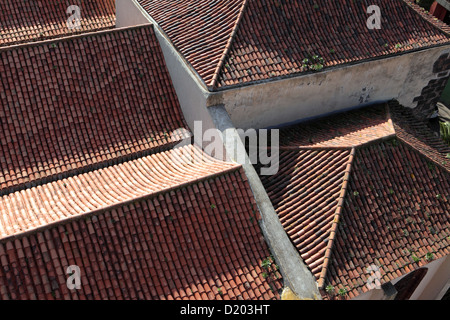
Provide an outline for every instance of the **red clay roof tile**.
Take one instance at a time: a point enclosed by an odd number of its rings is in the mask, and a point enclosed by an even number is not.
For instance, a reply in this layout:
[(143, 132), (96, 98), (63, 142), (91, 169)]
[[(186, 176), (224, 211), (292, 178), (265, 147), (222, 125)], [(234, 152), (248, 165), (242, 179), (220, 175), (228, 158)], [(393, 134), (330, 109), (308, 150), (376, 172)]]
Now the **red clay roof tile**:
[[(7, 124), (3, 129), (0, 183), (0, 284), (0, 299), (243, 299), (277, 299), (282, 285), (282, 277), (274, 266), (265, 270), (260, 264), (271, 255), (258, 224), (260, 216), (243, 170), (240, 166), (215, 160), (193, 145), (168, 150), (176, 143), (191, 135), (187, 130), (171, 136), (174, 129), (187, 128), (156, 37), (151, 26), (142, 26), (20, 46), (0, 50), (0, 66), (4, 94), (0, 96), (0, 121)], [(66, 285), (66, 267), (76, 264), (81, 268), (82, 290), (70, 291)], [(246, 274), (254, 273), (258, 278), (248, 280)], [(242, 286), (240, 278), (252, 284)]]
[[(188, 183), (192, 183), (198, 180), (237, 167), (233, 164), (220, 162), (208, 156), (197, 147), (191, 145), (181, 148), (159, 153), (121, 164), (104, 168), (13, 193), (0, 197), (0, 239), (21, 233), (66, 219), (107, 208), (166, 190)], [(173, 210), (160, 212), (170, 218), (176, 212)], [(183, 159), (180, 154), (191, 156)], [(169, 206), (173, 208), (173, 204), (168, 202)]]
[(104, 32), (55, 41), (14, 47), (0, 50), (0, 75), (2, 86), (0, 93), (0, 193), (4, 194), (37, 183), (47, 182), (71, 174), (76, 174), (165, 149), (183, 138), (170, 134), (180, 128), (187, 128), (160, 48), (152, 26), (140, 27)]
[[(449, 43), (449, 28), (426, 13), (410, 0), (397, 0), (389, 1), (379, 0), (354, 2), (350, 0), (338, 1), (319, 0), (314, 2), (302, 1), (252, 0), (223, 0), (212, 3), (210, 1), (138, 0), (140, 4), (161, 27), (179, 50), (193, 67), (211, 90), (304, 73), (303, 60), (317, 54), (324, 59), (324, 66), (328, 67), (412, 51), (422, 48)], [(378, 5), (382, 12), (383, 27), (379, 30), (368, 30), (367, 25), (367, 9), (369, 5)]]
[[(280, 170), (277, 174), (270, 177), (262, 176), (261, 179), (288, 235), (322, 288), (329, 283), (337, 289), (347, 288), (348, 298), (369, 290), (365, 286), (368, 276), (365, 271), (371, 264), (384, 265), (382, 275), (385, 282), (427, 263), (426, 254), (433, 253), (435, 259), (447, 255), (450, 247), (448, 240), (450, 205), (450, 171), (444, 158), (448, 148), (421, 123), (413, 118), (411, 112), (394, 101), (387, 104), (369, 107), (312, 121), (281, 130)], [(420, 260), (419, 264), (411, 263), (411, 252), (405, 254), (404, 249), (411, 249)]]
[[(72, 3), (66, 1), (52, 0), (41, 1), (37, 0), (15, 0), (13, 1), (0, 1), (0, 47), (13, 45), (20, 43), (41, 41), (46, 39), (62, 37), (75, 34), (101, 30), (115, 27), (115, 0), (86, 0), (76, 1)], [(68, 14), (67, 12), (70, 5), (77, 5), (80, 9), (80, 28), (76, 29), (70, 29), (67, 22), (73, 13)]]

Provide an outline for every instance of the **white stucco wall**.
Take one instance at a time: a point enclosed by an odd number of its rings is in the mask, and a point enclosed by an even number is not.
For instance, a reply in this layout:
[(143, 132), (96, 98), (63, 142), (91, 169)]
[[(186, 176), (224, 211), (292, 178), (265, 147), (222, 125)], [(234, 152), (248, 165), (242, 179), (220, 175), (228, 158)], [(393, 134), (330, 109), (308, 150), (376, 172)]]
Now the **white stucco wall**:
[(211, 97), (208, 106), (223, 102), (236, 127), (245, 129), (252, 128), (265, 128), (289, 124), (302, 119), (318, 116), (342, 110), (397, 98), (402, 105), (409, 107), (415, 107), (414, 98), (421, 95), (422, 89), (427, 86), (430, 80), (437, 78), (433, 71), (433, 64), (441, 55), (450, 51), (450, 45), (416, 52), (379, 60), (325, 70), (319, 73), (237, 88), (218, 93)]
[[(434, 300), (442, 298), (449, 286), (450, 282), (450, 255), (431, 262), (423, 267), (429, 270), (418, 286), (409, 300)], [(383, 299), (383, 294), (382, 290), (376, 290), (376, 289), (364, 293), (356, 297), (354, 300), (376, 300)], [(404, 275), (390, 282), (394, 285), (404, 277), (407, 275)]]

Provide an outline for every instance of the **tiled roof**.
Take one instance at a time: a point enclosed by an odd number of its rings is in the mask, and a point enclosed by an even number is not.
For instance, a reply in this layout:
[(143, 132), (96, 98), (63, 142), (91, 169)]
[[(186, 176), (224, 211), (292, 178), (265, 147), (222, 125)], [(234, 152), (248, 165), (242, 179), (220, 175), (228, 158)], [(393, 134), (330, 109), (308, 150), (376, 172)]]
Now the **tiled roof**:
[(182, 138), (170, 134), (180, 128), (187, 128), (160, 47), (151, 25), (123, 30), (118, 29), (110, 31), (0, 50), (0, 195), (23, 187), (49, 181), (71, 174), (76, 174), (165, 149)]
[(295, 150), (284, 150), (280, 152), (280, 171), (274, 176), (265, 176), (261, 177), (263, 183), (284, 228), (303, 259), (317, 279), (323, 269), (325, 255), (331, 235), (332, 226), (339, 214), (338, 208), (342, 206), (342, 199), (345, 195), (343, 186), (344, 181), (348, 180), (349, 168), (353, 157), (350, 150)]
[(325, 148), (348, 148), (386, 137), (395, 134), (393, 124), (385, 105), (380, 105), (367, 109), (362, 109), (349, 111), (339, 115), (340, 116), (333, 115), (322, 118), (318, 121), (310, 121), (303, 124), (301, 126), (297, 125), (286, 128), (280, 131), (280, 140), (284, 147)]
[[(258, 224), (259, 214), (243, 169), (239, 169), (190, 185), (155, 196), (150, 196), (101, 213), (67, 221), (15, 239), (0, 242), (0, 283), (0, 298), (5, 299), (268, 299), (279, 298), (281, 279), (279, 273), (271, 267), (270, 272), (261, 266), (270, 254)], [(66, 285), (68, 275), (66, 270), (69, 265), (79, 265), (81, 277), (81, 286), (79, 290), (69, 290)]]
[(448, 156), (450, 153), (450, 146), (442, 143), (442, 140), (435, 136), (435, 134), (431, 132), (423, 122), (415, 119), (411, 109), (403, 108), (394, 102), (390, 102), (390, 111), (397, 137), (426, 156), (436, 164), (443, 167), (449, 171), (450, 171), (450, 160)]
[[(115, 26), (115, 0), (84, 0), (74, 1), (48, 0), (5, 0), (0, 2), (0, 47), (12, 45), (20, 43), (29, 42), (40, 41), (45, 39), (61, 37), (78, 33), (94, 31), (111, 28)], [(73, 13), (67, 14), (68, 8), (72, 5), (77, 5), (80, 9), (80, 28), (76, 29), (70, 29), (67, 22)]]
[[(417, 49), (449, 43), (448, 33), (450, 28), (421, 9), (410, 0), (364, 0), (355, 2), (351, 0), (335, 1), (322, 0), (308, 1), (251, 0), (193, 1), (170, 1), (138, 0), (142, 6), (162, 28), (180, 51), (199, 74), (211, 90), (304, 73), (302, 67), (304, 59), (316, 55), (324, 58), (324, 67), (329, 67), (412, 51)], [(378, 5), (382, 13), (382, 28), (378, 30), (368, 30), (367, 25), (368, 14), (366, 9), (371, 5)]]
[[(0, 49), (0, 73), (2, 89), (0, 97), (0, 299), (278, 299), (283, 280), (274, 262), (259, 225), (260, 215), (243, 169), (240, 165), (222, 162), (208, 156), (198, 147), (189, 143), (190, 133), (187, 128), (152, 25), (112, 30)], [(77, 265), (81, 272), (81, 289), (71, 291), (67, 286), (67, 267)]]
[(204, 81), (209, 87), (213, 85), (217, 76), (221, 62), (225, 54), (230, 41), (230, 37), (239, 19), (240, 14), (243, 10), (244, 0), (221, 0), (217, 1), (203, 0), (186, 0), (182, 1), (168, 0), (137, 0), (140, 4), (163, 29), (178, 50), (182, 53)]
[[(421, 265), (428, 263), (426, 257), (436, 259), (450, 253), (450, 243), (447, 237), (450, 227), (450, 171), (448, 167), (448, 147), (431, 133), (424, 124), (414, 119), (410, 110), (393, 101), (387, 104), (372, 106), (281, 129), (280, 169), (277, 175), (260, 177), (288, 235), (317, 280), (320, 289), (331, 283), (338, 290), (344, 288), (348, 291), (348, 299), (368, 290), (365, 285), (370, 274), (364, 271), (373, 264), (382, 266), (383, 283), (390, 281)], [(410, 259), (420, 259), (419, 265)]]
[(138, 198), (173, 188), (188, 183), (192, 183), (199, 179), (225, 171), (236, 167), (236, 165), (218, 161), (208, 156), (196, 147), (189, 145), (188, 146), (156, 154), (102, 169), (78, 175), (46, 184), (16, 192), (0, 197), (0, 238), (16, 235), (21, 233), (76, 216), (105, 209), (138, 199)]

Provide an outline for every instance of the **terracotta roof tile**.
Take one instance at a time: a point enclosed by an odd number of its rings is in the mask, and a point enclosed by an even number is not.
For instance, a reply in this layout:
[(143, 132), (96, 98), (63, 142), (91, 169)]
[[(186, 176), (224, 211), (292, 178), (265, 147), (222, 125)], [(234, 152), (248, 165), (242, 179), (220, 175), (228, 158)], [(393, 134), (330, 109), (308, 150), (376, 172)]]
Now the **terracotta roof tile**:
[(385, 105), (379, 105), (369, 109), (365, 108), (364, 109), (354, 110), (335, 115), (328, 116), (317, 121), (310, 121), (286, 128), (280, 129), (280, 139), (283, 147), (326, 148), (349, 148), (364, 144), (374, 140), (381, 139), (395, 134), (393, 123)]
[(23, 46), (0, 50), (0, 76), (1, 80), (0, 103), (0, 193), (4, 194), (28, 186), (50, 181), (71, 174), (76, 174), (165, 149), (183, 138), (170, 134), (180, 128), (187, 128), (160, 48), (152, 26), (146, 26), (121, 30), (104, 32), (55, 41)]
[[(305, 1), (283, 2), (272, 0), (249, 0), (237, 33), (220, 74), (217, 86), (224, 87), (297, 74), (308, 71), (302, 67), (304, 59), (316, 55), (324, 59), (323, 67), (328, 67), (391, 55), (449, 42), (448, 30), (443, 23), (436, 22), (429, 14), (419, 10), (417, 5), (407, 3), (403, 0), (387, 1), (360, 1), (356, 3), (349, 0), (332, 2), (325, 0), (310, 2)], [(367, 9), (371, 5), (378, 5), (381, 10), (383, 27), (379, 30), (368, 30), (366, 22), (368, 18)]]
[(163, 0), (137, 0), (140, 4), (161, 27), (170, 38), (173, 43), (198, 73), (208, 86), (214, 84), (214, 77), (217, 70), (229, 44), (230, 37), (236, 25), (245, 2), (244, 0), (221, 0), (212, 2), (210, 1), (187, 0), (183, 1)]
[[(13, 1), (0, 1), (0, 47), (12, 45), (20, 43), (40, 41), (52, 38), (57, 38), (80, 33), (95, 31), (112, 28), (115, 26), (115, 0), (83, 0), (70, 2), (57, 0), (48, 0), (44, 1), (36, 0), (15, 0)], [(67, 12), (70, 5), (77, 5), (80, 9), (80, 29), (69, 29), (67, 22), (72, 13), (68, 14)]]
[[(167, 190), (186, 183), (192, 183), (197, 180), (236, 167), (232, 164), (220, 162), (208, 156), (197, 147), (190, 145), (184, 147), (156, 154), (102, 169), (78, 175), (46, 184), (16, 192), (0, 197), (0, 238), (15, 235), (65, 219), (103, 209), (125, 202), (132, 201), (141, 197)], [(170, 207), (162, 212), (167, 216), (173, 215), (175, 211), (173, 205), (169, 203)]]
[[(424, 124), (414, 118), (409, 110), (392, 101), (388, 104), (369, 107), (312, 121), (281, 130), (280, 170), (274, 177), (261, 176), (262, 181), (288, 235), (303, 259), (317, 279), (319, 287), (323, 288), (329, 283), (337, 289), (346, 288), (350, 298), (368, 290), (365, 285), (369, 274), (364, 270), (372, 264), (383, 266), (383, 282), (389, 281), (431, 261), (425, 256), (432, 254), (434, 259), (450, 254), (448, 238), (450, 210), (450, 171), (444, 159), (448, 150), (444, 143), (434, 136)], [(414, 263), (413, 254), (421, 261)]]
[[(253, 214), (250, 209), (226, 211), (224, 206), (210, 207), (214, 203), (219, 203), (221, 199), (220, 190), (226, 188), (231, 191), (223, 198), (234, 208), (257, 208), (253, 197), (240, 197), (238, 191), (245, 194), (250, 187), (243, 178), (245, 174), (242, 169), (236, 168), (230, 172), (202, 181), (195, 183), (196, 191), (191, 184), (175, 190), (177, 197), (166, 197), (167, 192), (158, 197), (150, 195), (136, 202), (126, 204), (105, 212), (76, 219), (9, 240), (0, 242), (0, 280), (4, 285), (0, 293), (2, 299), (176, 299), (271, 299), (278, 298), (282, 283), (281, 275), (274, 268), (268, 279), (261, 276), (266, 271), (261, 267), (262, 261), (270, 255), (267, 245), (260, 238), (261, 231), (256, 220), (251, 219)], [(66, 268), (70, 265), (78, 265), (81, 270), (81, 289), (70, 291), (66, 285)], [(168, 216), (154, 208), (176, 206), (183, 202), (173, 216)], [(219, 215), (226, 226), (236, 226), (220, 229), (216, 221)], [(202, 193), (208, 186), (212, 191), (212, 196)], [(23, 246), (29, 248), (29, 242), (35, 249), (22, 251)], [(197, 223), (199, 216), (205, 222), (201, 225)], [(223, 244), (218, 245), (217, 238), (222, 238)], [(34, 274), (31, 278), (28, 274), (28, 269)]]
[(390, 110), (397, 137), (404, 142), (427, 156), (431, 160), (438, 165), (443, 167), (448, 170), (450, 170), (450, 160), (447, 156), (450, 152), (450, 146), (445, 144), (429, 130), (424, 122), (416, 119), (413, 114), (411, 109), (403, 108), (397, 102), (393, 101), (390, 104)]
[[(450, 29), (408, 0), (385, 1), (381, 0), (354, 2), (350, 0), (330, 2), (326, 0), (310, 1), (237, 0), (206, 1), (138, 0), (140, 4), (160, 26), (205, 82), (211, 90), (304, 73), (301, 62), (310, 55), (318, 55), (325, 59), (324, 66), (329, 67), (402, 53), (426, 47), (449, 43), (448, 33)], [(383, 15), (383, 27), (379, 30), (369, 30), (366, 22), (368, 18), (367, 9), (371, 5), (379, 5)]]
[(343, 191), (345, 191), (344, 185), (349, 176), (345, 173), (352, 161), (352, 155), (350, 150), (326, 150), (322, 151), (310, 150), (281, 150), (280, 155), (280, 170), (273, 176), (261, 176), (262, 181), (284, 228), (303, 259), (310, 267), (313, 274), (319, 278), (324, 266), (324, 261), (330, 239), (333, 235), (333, 225), (338, 222), (340, 212), (341, 200), (344, 196)]
[[(365, 147), (357, 151), (348, 190), (348, 194), (337, 236), (344, 240), (335, 242), (325, 284), (331, 284), (338, 290), (345, 287), (347, 291), (357, 295), (368, 290), (366, 283), (371, 273), (364, 271), (372, 264), (379, 266), (383, 283), (393, 280), (434, 260), (450, 254), (450, 243), (448, 239), (450, 211), (450, 173), (442, 168), (429, 169), (427, 159), (402, 143), (394, 144), (383, 142), (382, 143)], [(379, 164), (379, 169), (371, 168), (374, 161)], [(360, 248), (371, 248), (366, 252)], [(336, 276), (340, 271), (344, 276)], [(361, 267), (360, 271), (356, 270), (356, 266)], [(431, 245), (425, 245), (429, 239)], [(343, 284), (345, 277), (347, 284)], [(428, 259), (426, 254), (431, 254)], [(417, 263), (414, 259), (420, 259)]]

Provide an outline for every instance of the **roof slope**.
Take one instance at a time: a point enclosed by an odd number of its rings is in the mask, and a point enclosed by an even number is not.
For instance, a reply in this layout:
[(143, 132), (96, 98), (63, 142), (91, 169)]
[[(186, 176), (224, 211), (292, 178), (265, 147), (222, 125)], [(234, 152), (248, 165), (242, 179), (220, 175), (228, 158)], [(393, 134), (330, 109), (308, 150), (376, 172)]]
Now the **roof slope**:
[(0, 194), (18, 190), (26, 184), (34, 185), (72, 174), (76, 174), (168, 148), (175, 142), (185, 138), (171, 135), (178, 128), (187, 128), (158, 42), (151, 26), (147, 26), (87, 35), (78, 37), (0, 50), (0, 155)]
[[(447, 238), (450, 227), (450, 175), (448, 153), (449, 149), (422, 124), (411, 116), (412, 112), (393, 101), (388, 104), (372, 106), (281, 129), (280, 170), (275, 176), (260, 177), (287, 233), (317, 280), (320, 289), (331, 283), (337, 289), (346, 288), (351, 298), (367, 290), (366, 281), (369, 276), (364, 270), (372, 264), (383, 265), (382, 275), (384, 283), (406, 273), (412, 267), (404, 268), (414, 255), (424, 264), (428, 262), (425, 257), (433, 254), (434, 259), (449, 254), (450, 243)], [(394, 254), (394, 248), (401, 237), (401, 249), (410, 249), (410, 253)]]
[(6, 195), (0, 198), (0, 238), (9, 237), (73, 217), (106, 209), (152, 194), (166, 190), (188, 183), (192, 183), (200, 179), (235, 168), (235, 164), (221, 162), (208, 156), (193, 144), (180, 148), (162, 152), (113, 166), (63, 179)]
[(438, 167), (432, 167), (427, 159), (407, 146), (403, 142), (395, 143), (383, 142), (357, 149), (347, 193), (346, 201), (338, 227), (328, 270), (324, 283), (333, 285), (337, 290), (346, 288), (349, 299), (368, 290), (366, 284), (371, 274), (365, 270), (372, 265), (379, 266), (382, 278), (381, 282), (386, 283), (440, 258), (450, 254), (450, 172)]
[[(153, 195), (99, 214), (86, 216), (47, 228), (40, 231), (0, 243), (0, 282), (4, 284), (0, 288), (0, 299), (202, 299), (271, 299), (279, 297), (278, 292), (281, 288), (281, 278), (276, 269), (270, 272), (279, 278), (264, 278), (263, 273), (267, 271), (260, 266), (270, 254), (258, 224), (259, 214), (243, 170), (238, 168), (231, 172), (168, 192)], [(81, 286), (79, 290), (69, 290), (66, 285), (67, 277), (66, 270), (69, 265), (79, 265), (81, 277)]]
[[(138, 0), (142, 6), (162, 28), (211, 90), (304, 73), (303, 60), (317, 54), (324, 59), (324, 66), (328, 67), (377, 58), (443, 44), (449, 43), (449, 29), (444, 23), (437, 21), (411, 1), (407, 0), (370, 0), (354, 1), (350, 0), (336, 1), (321, 0), (313, 1), (286, 1), (270, 0), (174, 1)], [(382, 13), (382, 28), (378, 30), (368, 30), (366, 21), (370, 16), (366, 9), (371, 5), (378, 5)]]
[(182, 53), (208, 86), (213, 86), (217, 72), (230, 41), (230, 37), (239, 19), (240, 14), (243, 10), (244, 0), (221, 0), (217, 1), (203, 0), (186, 0), (182, 1), (166, 0), (137, 0), (140, 4), (161, 27), (169, 37), (177, 49)]
[[(12, 45), (20, 43), (40, 41), (51, 38), (56, 38), (74, 34), (112, 28), (115, 26), (115, 0), (81, 0), (77, 1), (43, 0), (6, 0), (0, 2), (0, 47)], [(80, 9), (80, 28), (76, 29), (69, 29), (67, 22), (73, 13), (67, 14), (68, 8), (72, 5), (77, 5)]]
[[(244, 172), (239, 165), (219, 161), (208, 156), (197, 146), (190, 144), (191, 133), (187, 129), (164, 59), (152, 26), (146, 26), (111, 30), (43, 42), (0, 49), (0, 71), (3, 89), (0, 93), (0, 193), (0, 299), (278, 299), (283, 280), (271, 257), (259, 225), (259, 212)], [(81, 273), (81, 289), (70, 291), (67, 286), (67, 266), (78, 265)]]
[(342, 207), (341, 200), (344, 196), (344, 182), (348, 180), (348, 172), (353, 156), (350, 150), (295, 150), (281, 150), (280, 155), (280, 170), (275, 176), (262, 176), (261, 179), (284, 228), (302, 258), (315, 276), (319, 278), (323, 269), (325, 256), (328, 249), (327, 245), (331, 239), (331, 232), (333, 224), (339, 213), (337, 208)]

